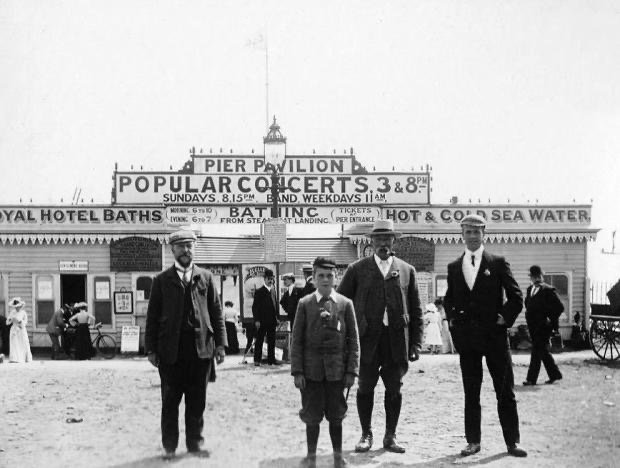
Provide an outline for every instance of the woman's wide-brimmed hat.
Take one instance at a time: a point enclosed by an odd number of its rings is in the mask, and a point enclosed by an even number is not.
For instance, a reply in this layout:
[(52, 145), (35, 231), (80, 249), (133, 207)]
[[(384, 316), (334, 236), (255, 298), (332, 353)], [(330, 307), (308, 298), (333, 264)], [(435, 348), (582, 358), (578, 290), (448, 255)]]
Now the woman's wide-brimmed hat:
[(11, 299), (9, 303), (9, 306), (15, 308), (20, 308), (24, 306), (25, 304), (25, 302), (20, 298), (22, 297), (16, 297), (12, 299)]
[(365, 236), (370, 237), (377, 235), (392, 235), (396, 238), (400, 238), (403, 234), (394, 230), (394, 222), (391, 220), (382, 219), (378, 219), (374, 222), (372, 231)]
[(86, 302), (77, 302), (79, 303), (75, 303), (73, 307), (75, 311), (76, 310), (84, 310), (88, 309), (88, 306)]
[(425, 308), (427, 312), (437, 312), (438, 310), (434, 303), (428, 303), (430, 304), (426, 304)]

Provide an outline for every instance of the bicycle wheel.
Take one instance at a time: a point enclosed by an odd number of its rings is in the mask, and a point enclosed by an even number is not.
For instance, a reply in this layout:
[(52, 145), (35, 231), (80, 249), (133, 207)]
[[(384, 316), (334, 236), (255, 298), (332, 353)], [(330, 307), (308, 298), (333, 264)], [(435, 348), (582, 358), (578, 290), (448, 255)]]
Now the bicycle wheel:
[(110, 359), (114, 357), (116, 353), (116, 342), (112, 336), (103, 334), (97, 338), (96, 344), (96, 348), (99, 353), (106, 359)]

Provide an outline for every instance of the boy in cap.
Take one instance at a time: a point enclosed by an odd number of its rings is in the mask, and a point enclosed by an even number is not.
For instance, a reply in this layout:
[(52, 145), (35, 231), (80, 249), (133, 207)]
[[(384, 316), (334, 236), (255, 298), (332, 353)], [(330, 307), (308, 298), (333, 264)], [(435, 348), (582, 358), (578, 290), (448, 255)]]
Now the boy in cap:
[(302, 420), (306, 425), (307, 449), (307, 456), (304, 461), (306, 467), (316, 467), (316, 452), (320, 428), (320, 423), (324, 416), (329, 422), (329, 431), (333, 449), (334, 466), (339, 467), (346, 465), (342, 455), (342, 421), (348, 409), (343, 389), (350, 389), (358, 375), (359, 363), (359, 340), (356, 320), (352, 301), (334, 291), (335, 271), (335, 262), (329, 258), (317, 257), (313, 265), (313, 277), (318, 290), (300, 299), (293, 330), (291, 369), (295, 385), (301, 391), (302, 407), (299, 413)]
[(223, 363), (227, 341), (226, 330), (218, 293), (212, 273), (193, 264), (193, 255), (196, 236), (192, 231), (182, 230), (171, 234), (169, 240), (175, 260), (174, 264), (154, 278), (148, 306), (145, 336), (145, 349), (150, 363), (158, 369), (161, 381), (161, 396), (162, 400), (161, 421), (162, 443), (165, 451), (164, 459), (174, 459), (179, 437), (178, 418), (179, 404), (183, 395), (185, 399), (185, 439), (187, 451), (202, 457), (201, 448), (204, 442), (202, 435), (204, 423), (203, 414), (205, 410), (207, 383), (215, 380), (215, 363)]
[(513, 325), (523, 306), (522, 293), (511, 272), (509, 263), (503, 257), (491, 254), (484, 249), (484, 244), (486, 221), (481, 216), (472, 214), (464, 217), (461, 222), (462, 237), (466, 247), (465, 253), (448, 265), (447, 289), (444, 302), (454, 344), (459, 356), (465, 396), (465, 434), (468, 445), (460, 452), (462, 456), (473, 455), (481, 450), (481, 417), (480, 394), (482, 379), (482, 359), (484, 355), (496, 393), (499, 418), (508, 453), (516, 457), (525, 457), (528, 453), (517, 446), (520, 440), (518, 413), (514, 390), (514, 377), (510, 352), (507, 339), (508, 329)]
[(532, 342), (531, 358), (526, 380), (523, 385), (528, 386), (536, 384), (542, 361), (547, 372), (549, 379), (544, 383), (549, 384), (562, 379), (562, 375), (550, 352), (549, 340), (553, 332), (557, 332), (559, 327), (558, 319), (564, 310), (564, 307), (556, 292), (555, 288), (543, 282), (543, 272), (540, 266), (534, 265), (529, 268), (529, 274), (532, 285), (528, 287), (525, 300), (526, 312), (526, 319)]

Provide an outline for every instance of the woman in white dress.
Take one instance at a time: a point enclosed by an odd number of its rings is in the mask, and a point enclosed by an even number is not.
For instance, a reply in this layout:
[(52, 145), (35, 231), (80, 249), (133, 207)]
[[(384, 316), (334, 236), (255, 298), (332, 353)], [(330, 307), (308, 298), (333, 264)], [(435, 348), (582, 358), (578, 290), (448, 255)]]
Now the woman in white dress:
[(7, 319), (7, 325), (12, 324), (10, 331), (10, 350), (9, 361), (18, 363), (31, 362), (32, 356), (29, 344), (29, 340), (26, 326), (28, 319), (26, 311), (24, 307), (25, 304), (19, 296), (11, 300), (9, 304), (10, 313)]
[(424, 316), (425, 324), (425, 345), (429, 346), (431, 354), (437, 354), (441, 351), (442, 342), (440, 324), (441, 319), (436, 307), (433, 303), (426, 304), (426, 312)]

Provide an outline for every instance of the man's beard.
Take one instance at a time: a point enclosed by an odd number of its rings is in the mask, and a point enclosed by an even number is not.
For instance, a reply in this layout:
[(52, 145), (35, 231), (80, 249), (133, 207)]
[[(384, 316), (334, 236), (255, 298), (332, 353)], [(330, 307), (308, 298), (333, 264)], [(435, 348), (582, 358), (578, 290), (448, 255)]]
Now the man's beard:
[(184, 255), (177, 258), (178, 263), (182, 266), (186, 268), (192, 263), (192, 258)]

